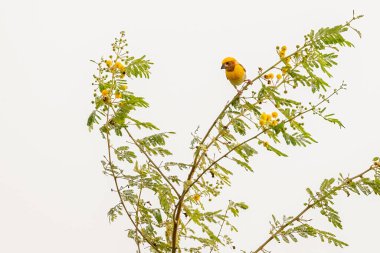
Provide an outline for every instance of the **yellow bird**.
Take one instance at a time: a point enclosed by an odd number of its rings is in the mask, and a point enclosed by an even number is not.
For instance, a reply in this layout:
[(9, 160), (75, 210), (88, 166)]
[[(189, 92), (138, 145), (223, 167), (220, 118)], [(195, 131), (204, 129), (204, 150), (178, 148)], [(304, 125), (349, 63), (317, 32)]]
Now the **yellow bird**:
[(228, 57), (224, 59), (223, 58), (221, 69), (225, 69), (225, 71), (226, 77), (235, 88), (243, 83), (246, 79), (246, 72), (245, 68), (234, 58), (232, 57)]

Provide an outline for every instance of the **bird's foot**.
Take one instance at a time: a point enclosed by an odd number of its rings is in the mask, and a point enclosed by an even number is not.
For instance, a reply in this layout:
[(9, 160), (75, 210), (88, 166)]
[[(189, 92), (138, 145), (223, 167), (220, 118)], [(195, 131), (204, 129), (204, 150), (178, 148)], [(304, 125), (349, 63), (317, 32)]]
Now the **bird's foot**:
[(250, 85), (253, 84), (252, 80), (248, 79), (246, 80), (244, 80), (244, 82)]

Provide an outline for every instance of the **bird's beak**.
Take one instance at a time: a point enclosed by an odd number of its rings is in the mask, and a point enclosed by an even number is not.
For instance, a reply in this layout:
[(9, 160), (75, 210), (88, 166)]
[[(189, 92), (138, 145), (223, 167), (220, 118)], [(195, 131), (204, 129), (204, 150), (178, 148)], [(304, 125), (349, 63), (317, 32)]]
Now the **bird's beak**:
[(222, 64), (221, 69), (225, 69), (225, 64)]

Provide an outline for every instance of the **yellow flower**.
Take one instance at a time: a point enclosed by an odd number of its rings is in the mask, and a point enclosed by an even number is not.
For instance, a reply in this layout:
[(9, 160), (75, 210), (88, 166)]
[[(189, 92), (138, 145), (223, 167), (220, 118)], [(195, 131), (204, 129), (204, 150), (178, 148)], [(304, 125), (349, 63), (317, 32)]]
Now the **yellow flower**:
[(287, 49), (287, 47), (285, 45), (281, 47), (281, 51), (285, 52)]
[(263, 119), (260, 119), (259, 122), (260, 126), (264, 126), (266, 123), (267, 122)]
[(271, 121), (272, 116), (269, 114), (267, 114), (266, 117), (266, 121)]
[(120, 85), (120, 89), (122, 90), (126, 90), (127, 89), (127, 85)]
[(122, 96), (122, 94), (118, 92), (115, 94), (115, 98), (120, 99)]
[(289, 57), (285, 58), (286, 65), (287, 64), (289, 64), (291, 59), (292, 58)]
[(126, 74), (125, 73), (126, 68), (121, 62), (117, 61), (112, 68), (114, 69), (118, 69), (122, 74)]
[(276, 77), (279, 81), (282, 77), (282, 75), (281, 74), (277, 74)]
[(193, 200), (197, 202), (199, 201), (201, 197), (200, 194), (196, 193), (197, 194), (193, 195)]
[(277, 118), (278, 117), (278, 113), (276, 112), (272, 112), (272, 114), (273, 118)]
[(284, 67), (281, 69), (283, 75), (285, 75), (287, 73), (287, 69), (288, 68)]
[(280, 58), (284, 58), (285, 56), (285, 52), (284, 51), (280, 51), (279, 54)]
[(117, 61), (114, 66), (119, 69), (123, 67), (124, 67), (122, 63), (118, 61)]
[(278, 121), (277, 120), (273, 120), (271, 123), (272, 126), (276, 126), (278, 123)]
[(124, 65), (120, 65), (122, 66), (119, 66), (119, 69), (121, 73), (125, 75), (126, 67)]
[(109, 94), (109, 90), (107, 89), (105, 89), (101, 91), (102, 95), (105, 97)]
[(274, 78), (274, 74), (272, 73), (270, 73), (267, 75), (268, 79), (273, 79)]
[(266, 120), (266, 113), (263, 112), (260, 117), (260, 119)]
[(112, 65), (112, 61), (110, 60), (105, 60), (106, 65), (109, 67), (113, 66)]

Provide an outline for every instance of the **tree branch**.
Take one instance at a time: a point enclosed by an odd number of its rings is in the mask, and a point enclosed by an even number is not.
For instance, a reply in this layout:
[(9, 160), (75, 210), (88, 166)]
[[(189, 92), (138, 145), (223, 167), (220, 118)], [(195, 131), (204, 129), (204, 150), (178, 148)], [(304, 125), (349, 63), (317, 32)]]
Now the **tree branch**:
[[(180, 196), (176, 206), (175, 206), (173, 214), (173, 222), (172, 247), (172, 253), (176, 253), (176, 244), (178, 233), (178, 227), (181, 213), (182, 209), (182, 205), (185, 196), (189, 190), (203, 175), (206, 172), (217, 162), (226, 156), (238, 147), (253, 139), (250, 139), (246, 141), (237, 146), (208, 167), (193, 183), (191, 180), (199, 163), (206, 152), (204, 149), (201, 154), (201, 147), (209, 136), (212, 130), (215, 126), (219, 120), (223, 118), (226, 111), (230, 106), (234, 100), (241, 96), (241, 92), (247, 90), (249, 86), (259, 79), (268, 72), (275, 68), (278, 64), (283, 63), (284, 59), (280, 59), (280, 60), (266, 70), (262, 72), (252, 80), (247, 80), (241, 91), (234, 96), (231, 101), (227, 103), (212, 124), (199, 144), (194, 156), (193, 165), (189, 174), (187, 178), (187, 182), (192, 182), (189, 186), (184, 187), (182, 194)], [(306, 43), (301, 47), (296, 50), (296, 51), (286, 57), (291, 57), (301, 51), (310, 44)], [(211, 142), (209, 145), (213, 144)]]
[(280, 227), (276, 232), (272, 234), (269, 238), (254, 251), (251, 251), (251, 253), (258, 253), (263, 250), (266, 245), (270, 242), (280, 233), (287, 227), (300, 219), (302, 216), (304, 214), (309, 210), (314, 207), (319, 203), (327, 198), (332, 194), (342, 189), (355, 179), (360, 178), (370, 171), (380, 168), (380, 162), (376, 162), (369, 167), (369, 168), (355, 176), (350, 178), (348, 178), (345, 180), (339, 185), (333, 188), (329, 193), (325, 195), (320, 197), (318, 200), (313, 202), (314, 203), (309, 204), (296, 216), (288, 222)]
[[(194, 184), (198, 182), (203, 175), (207, 172), (217, 163), (224, 158), (228, 156), (228, 155), (239, 147), (255, 139), (261, 135), (267, 132), (271, 128), (266, 128), (254, 136), (244, 141), (232, 148), (230, 150), (220, 157), (213, 162), (192, 182), (189, 185), (182, 195), (184, 196), (190, 189)], [(344, 89), (342, 85), (339, 89), (335, 90), (328, 96), (323, 99), (318, 103), (307, 110), (304, 111), (299, 113), (293, 117), (289, 118), (285, 121), (284, 120), (284, 124), (288, 123), (301, 116), (313, 110), (320, 105), (328, 100), (335, 94), (342, 89)]]
[[(138, 227), (133, 218), (131, 213), (128, 210), (124, 202), (118, 183), (117, 178), (114, 171), (113, 166), (111, 154), (111, 148), (110, 135), (107, 131), (106, 135), (108, 154), (108, 163), (110, 167), (115, 186), (121, 203), (126, 214), (133, 225), (138, 232), (143, 238), (156, 252), (160, 252), (156, 246), (150, 241)], [(107, 123), (109, 120), (109, 109), (107, 112)]]

